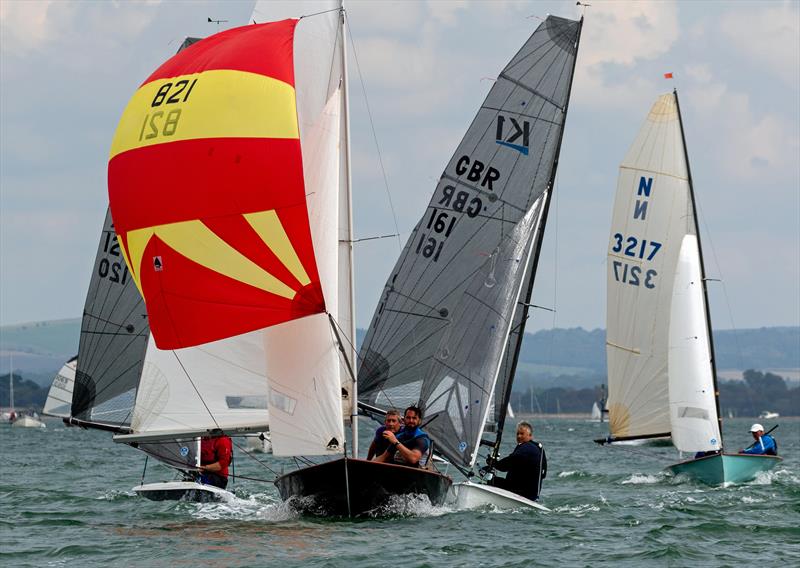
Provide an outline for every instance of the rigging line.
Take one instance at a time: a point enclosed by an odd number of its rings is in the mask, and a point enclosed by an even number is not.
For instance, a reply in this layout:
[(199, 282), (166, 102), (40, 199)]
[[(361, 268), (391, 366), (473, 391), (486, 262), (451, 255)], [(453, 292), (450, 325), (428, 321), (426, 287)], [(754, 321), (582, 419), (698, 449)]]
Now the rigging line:
[[(721, 265), (718, 260), (712, 237), (703, 211), (695, 198), (695, 204), (697, 208), (699, 217), (700, 217), (707, 236), (716, 269), (720, 277), (719, 281), (721, 282), (724, 296), (731, 324), (734, 334), (734, 338), (737, 351), (737, 356), (739, 360), (739, 368), (744, 369), (742, 350), (739, 340), (738, 328), (736, 327), (728, 293), (724, 278), (722, 274)], [(711, 329), (708, 333), (713, 333)], [(706, 278), (708, 280), (717, 280)]]
[(555, 102), (535, 89), (501, 72), (499, 77), (508, 81), (520, 88), (527, 91), (533, 95), (537, 96), (546, 101), (552, 105), (563, 113), (564, 109)]
[(448, 321), (448, 319), (444, 317), (417, 313), (409, 311), (392, 309), (393, 308), (385, 308), (384, 311), (389, 312), (396, 313), (424, 318), (433, 319), (443, 321)]
[(216, 419), (200, 393), (194, 382), (191, 378), (188, 372), (185, 368), (180, 358), (175, 350), (171, 350), (176, 360), (185, 374), (189, 382), (192, 386), (201, 402), (210, 416), (217, 428), (224, 431)]
[[(101, 322), (115, 326), (121, 329), (125, 329), (129, 324), (120, 324), (110, 320), (102, 318), (99, 316), (90, 313), (84, 310), (84, 317), (86, 317), (97, 320)], [(86, 333), (108, 333), (110, 334), (115, 332), (92, 332), (86, 331)]]
[(384, 235), (371, 237), (368, 237), (351, 240), (339, 240), (340, 243), (357, 243), (365, 241), (375, 240), (393, 237), (398, 237), (398, 234), (388, 234)]
[[(265, 468), (273, 474), (277, 476), (280, 475), (265, 463), (261, 461), (254, 456), (249, 452), (246, 451), (243, 447), (232, 440), (234, 446), (235, 446), (249, 457), (255, 461), (260, 465)], [(243, 477), (242, 475), (237, 477)]]
[(347, 21), (347, 28), (350, 32), (349, 37), (363, 95), (371, 129), (378, 156), (380, 167), (393, 220), (399, 249), (402, 250), (402, 244), (400, 240), (400, 233), (399, 226), (389, 187), (388, 178), (386, 172), (370, 106), (365, 84), (359, 61), (352, 31), (353, 27), (348, 15), (347, 11), (343, 9), (343, 12)]

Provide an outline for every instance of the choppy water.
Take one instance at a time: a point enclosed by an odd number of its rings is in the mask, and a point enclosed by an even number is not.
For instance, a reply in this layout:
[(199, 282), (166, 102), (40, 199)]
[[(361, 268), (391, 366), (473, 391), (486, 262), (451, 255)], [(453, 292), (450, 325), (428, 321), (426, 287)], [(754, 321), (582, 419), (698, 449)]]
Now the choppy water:
[[(352, 521), (299, 518), (280, 501), (273, 485), (242, 479), (233, 485), (238, 500), (229, 504), (157, 503), (137, 498), (130, 489), (140, 481), (144, 457), (133, 449), (112, 443), (108, 434), (63, 427), (58, 421), (49, 421), (47, 431), (1, 428), (2, 474), (0, 481), (0, 566), (282, 566), (458, 566), (670, 566), (799, 566), (800, 554), (800, 420), (783, 418), (777, 434), (784, 463), (749, 484), (712, 489), (668, 476), (661, 469), (676, 460), (672, 447), (601, 448), (590, 441), (605, 434), (605, 426), (580, 420), (534, 420), (537, 437), (546, 444), (550, 468), (542, 499), (553, 513), (480, 511), (458, 512), (416, 500), (397, 504), (393, 517)], [(749, 443), (748, 420), (727, 420), (725, 441), (731, 450)], [(273, 477), (264, 467), (237, 452), (237, 474), (257, 478)], [(169, 471), (150, 466), (147, 481), (171, 479)], [(260, 455), (274, 470), (292, 463)], [(373, 426), (364, 422), (365, 436)]]

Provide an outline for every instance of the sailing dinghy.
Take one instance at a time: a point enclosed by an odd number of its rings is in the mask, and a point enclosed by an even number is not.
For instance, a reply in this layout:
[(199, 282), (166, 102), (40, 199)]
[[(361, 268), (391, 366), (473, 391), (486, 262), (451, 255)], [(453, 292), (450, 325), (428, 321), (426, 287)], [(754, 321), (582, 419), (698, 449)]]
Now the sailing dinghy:
[[(359, 404), (378, 413), (419, 403), (424, 412), (423, 426), (433, 440), (433, 450), (472, 479), (480, 445), (490, 445), (492, 457), (497, 458), (508, 413), (511, 391), (528, 313), (538, 260), (559, 157), (582, 22), (549, 16), (535, 31), (499, 75), (477, 115), (443, 173), (427, 209), (413, 231), (386, 284), (360, 352)], [(456, 504), (461, 507), (492, 505), (502, 508), (545, 507), (513, 493), (485, 484), (468, 481), (454, 486)], [(488, 420), (496, 423), (494, 440), (481, 439)]]
[[(347, 103), (341, 4), (335, 2), (307, 16), (227, 30), (193, 44), (166, 62), (147, 79), (126, 108), (114, 139), (109, 162), (109, 199), (121, 250), (131, 275), (146, 301), (148, 319), (155, 344), (161, 350), (207, 349), (210, 345), (247, 336), (257, 337), (264, 349), (261, 393), (267, 397), (273, 453), (278, 456), (323, 456), (335, 459), (280, 476), (275, 482), (283, 498), (307, 497), (331, 504), (324, 514), (359, 514), (395, 493), (422, 492), (438, 503), (446, 493), (450, 479), (438, 473), (357, 460), (354, 374), (354, 334)], [(117, 436), (118, 441), (132, 442), (190, 433), (185, 429)], [(220, 425), (221, 432), (263, 431), (267, 424), (255, 422), (236, 427)], [(352, 458), (345, 457), (344, 413), (353, 427)], [(223, 386), (230, 378), (223, 372), (207, 378)], [(366, 491), (368, 479), (388, 481)], [(268, 2), (265, 9), (274, 16), (277, 5)], [(160, 171), (157, 180), (146, 172)]]
[(782, 461), (780, 457), (724, 453), (714, 353), (705, 274), (694, 193), (677, 91), (660, 96), (651, 109), (646, 121), (620, 167), (608, 255), (608, 288), (607, 339), (610, 437), (596, 442), (632, 441), (669, 436), (679, 453), (708, 454), (669, 466), (668, 470), (711, 485), (745, 482)]

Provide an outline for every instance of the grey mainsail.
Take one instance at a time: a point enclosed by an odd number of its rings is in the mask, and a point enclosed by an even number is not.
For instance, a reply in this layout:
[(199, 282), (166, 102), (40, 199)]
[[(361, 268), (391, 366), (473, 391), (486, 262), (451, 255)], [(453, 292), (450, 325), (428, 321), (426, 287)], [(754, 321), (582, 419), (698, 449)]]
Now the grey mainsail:
[(124, 430), (130, 423), (133, 405), (142, 370), (149, 334), (149, 329), (144, 302), (128, 270), (121, 254), (110, 211), (107, 210), (83, 314), (76, 374), (72, 402), (72, 417), (81, 424)]
[[(566, 113), (581, 23), (552, 16), (540, 25), (499, 76), (440, 179), (429, 206), (412, 233), (384, 289), (360, 352), (359, 401), (378, 408), (400, 407), (419, 402), (425, 412), (424, 423), (434, 442), (434, 449), (457, 466), (472, 467), (502, 364), (511, 370), (513, 361), (503, 364), (517, 312), (521, 322), (525, 315), (516, 308), (520, 299), (525, 300), (526, 271), (537, 255)], [(505, 373), (502, 380), (511, 382), (511, 371)]]

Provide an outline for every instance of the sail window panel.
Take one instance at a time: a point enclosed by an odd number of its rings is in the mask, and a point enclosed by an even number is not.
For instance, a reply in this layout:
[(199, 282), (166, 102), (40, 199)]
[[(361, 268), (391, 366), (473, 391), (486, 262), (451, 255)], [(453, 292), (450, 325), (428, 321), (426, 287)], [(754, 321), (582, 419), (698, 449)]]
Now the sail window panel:
[(274, 387), (270, 389), (269, 399), (269, 403), (272, 408), (283, 412), (289, 415), (294, 414), (297, 404), (297, 400), (286, 394), (279, 391)]
[[(267, 388), (263, 339), (261, 332), (253, 332), (201, 346), (179, 350), (159, 350), (151, 338), (145, 358), (132, 427), (137, 434), (156, 434), (167, 431), (195, 432), (218, 428), (231, 430), (258, 425), (263, 429), (269, 423), (265, 401)], [(239, 406), (231, 405), (232, 401), (239, 401)]]

